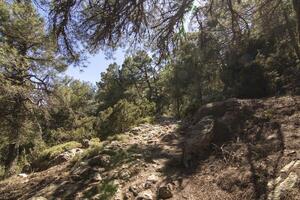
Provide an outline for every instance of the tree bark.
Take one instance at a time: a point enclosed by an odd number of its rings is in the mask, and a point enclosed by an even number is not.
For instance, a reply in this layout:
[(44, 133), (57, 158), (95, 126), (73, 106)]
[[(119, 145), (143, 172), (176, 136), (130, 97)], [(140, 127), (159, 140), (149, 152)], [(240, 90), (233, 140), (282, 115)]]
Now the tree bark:
[(23, 119), (24, 121), (22, 114), (23, 99), (21, 95), (18, 95), (15, 99), (15, 104), (12, 115), (11, 128), (11, 141), (8, 148), (8, 152), (5, 165), (5, 176), (7, 177), (16, 173), (16, 167), (18, 163), (19, 156), (20, 142), (21, 130), (23, 123)]
[(297, 25), (298, 35), (298, 43), (299, 45), (300, 37), (300, 1), (298, 0), (293, 0), (293, 7), (296, 14)]

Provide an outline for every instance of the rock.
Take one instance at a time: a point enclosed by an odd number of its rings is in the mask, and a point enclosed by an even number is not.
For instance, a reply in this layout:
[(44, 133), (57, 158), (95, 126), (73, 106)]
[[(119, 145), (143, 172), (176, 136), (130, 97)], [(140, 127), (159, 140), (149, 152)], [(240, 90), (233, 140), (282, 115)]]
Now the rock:
[(28, 200), (48, 200), (46, 198), (39, 196), (41, 197), (33, 197)]
[(164, 186), (159, 187), (158, 192), (158, 197), (162, 199), (168, 199), (173, 197), (172, 190), (172, 186), (169, 184)]
[(98, 182), (102, 181), (102, 175), (101, 177), (100, 173), (95, 173), (93, 176), (92, 180)]
[(293, 161), (288, 164), (279, 171), (284, 174), (288, 174), (290, 172), (295, 169), (300, 169), (300, 160), (296, 160), (298, 161)]
[(27, 164), (23, 167), (22, 172), (23, 173), (31, 173), (32, 172), (32, 168), (30, 164)]
[(129, 190), (134, 196), (137, 196), (141, 190), (142, 189), (138, 187), (134, 185), (135, 186), (131, 186), (130, 185)]
[(24, 173), (20, 173), (22, 174), (18, 174), (19, 177), (26, 178), (28, 177), (28, 175)]
[(147, 191), (142, 191), (144, 192), (139, 193), (135, 199), (136, 200), (153, 200), (153, 194), (151, 190), (145, 190)]
[(72, 149), (66, 152), (70, 154), (68, 155), (72, 158), (77, 155), (83, 153), (83, 150), (79, 148), (76, 148)]
[(118, 178), (123, 180), (127, 180), (130, 179), (131, 176), (131, 172), (129, 171), (130, 170), (125, 169), (121, 170), (118, 174)]
[(50, 166), (58, 165), (65, 162), (69, 161), (71, 158), (70, 154), (66, 152), (64, 153), (63, 153), (57, 156), (50, 162)]
[(81, 143), (83, 148), (89, 148), (91, 145), (90, 140), (86, 139), (83, 139)]
[(134, 195), (129, 191), (128, 190), (125, 194), (124, 192), (123, 199), (126, 200), (130, 200), (134, 199)]
[(70, 160), (75, 156), (78, 154), (80, 154), (84, 151), (83, 150), (79, 148), (75, 148), (60, 154), (57, 156), (52, 160), (50, 162), (49, 166), (53, 166), (58, 165), (62, 163), (66, 162)]
[(158, 182), (159, 178), (157, 175), (153, 174), (151, 175), (147, 178), (147, 182), (155, 183)]
[[(272, 191), (269, 195), (268, 199), (271, 200), (280, 200), (297, 185), (299, 181), (299, 176), (295, 173), (293, 172), (289, 174), (289, 175), (285, 180), (280, 183), (275, 187), (274, 191)], [(279, 179), (278, 178), (276, 182), (278, 182), (281, 180)]]
[(159, 177), (157, 175), (153, 174), (149, 176), (144, 184), (144, 188), (148, 189), (152, 187), (152, 185), (158, 182), (159, 181)]
[(188, 168), (189, 167), (191, 167), (192, 161), (194, 156), (201, 157), (209, 146), (213, 138), (215, 133), (214, 132), (215, 122), (213, 118), (209, 116), (208, 116), (206, 117), (205, 117), (195, 125), (192, 128), (189, 132), (184, 142), (183, 157), (184, 166)]
[(295, 188), (297, 187), (300, 182), (300, 160), (296, 160), (291, 162), (285, 166), (280, 170), (280, 176), (273, 180), (268, 183), (269, 192), (268, 199), (271, 200), (280, 200), (283, 198)]
[(91, 166), (98, 166), (105, 167), (109, 167), (111, 158), (110, 157), (109, 155), (99, 155), (97, 156), (96, 156), (88, 160), (88, 164)]
[(141, 132), (141, 128), (139, 127), (135, 127), (131, 129), (130, 132), (131, 133), (135, 135), (139, 134)]

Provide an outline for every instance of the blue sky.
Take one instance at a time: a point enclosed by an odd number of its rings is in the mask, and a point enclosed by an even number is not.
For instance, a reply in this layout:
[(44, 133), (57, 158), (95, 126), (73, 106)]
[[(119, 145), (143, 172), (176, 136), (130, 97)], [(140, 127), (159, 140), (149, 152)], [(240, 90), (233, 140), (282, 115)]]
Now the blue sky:
[(65, 73), (65, 75), (71, 76), (75, 78), (80, 80), (89, 82), (93, 84), (94, 84), (100, 80), (100, 73), (105, 71), (109, 64), (116, 62), (117, 63), (121, 65), (123, 62), (125, 58), (125, 51), (124, 49), (120, 49), (115, 52), (113, 56), (115, 58), (111, 59), (107, 59), (104, 53), (105, 52), (99, 52), (98, 54), (94, 55), (90, 55), (88, 59), (87, 68), (83, 68), (81, 72), (81, 68), (70, 66), (68, 69)]

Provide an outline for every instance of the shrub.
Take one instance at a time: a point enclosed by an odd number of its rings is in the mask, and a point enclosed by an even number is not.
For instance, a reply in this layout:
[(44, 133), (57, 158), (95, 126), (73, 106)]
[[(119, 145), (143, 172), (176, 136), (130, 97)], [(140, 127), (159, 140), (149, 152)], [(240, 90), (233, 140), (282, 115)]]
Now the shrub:
[(51, 160), (60, 154), (64, 152), (75, 148), (79, 148), (83, 146), (79, 143), (74, 141), (71, 142), (69, 142), (62, 144), (50, 147), (51, 148), (46, 149), (40, 153), (37, 157), (33, 162), (33, 167), (36, 168), (42, 168), (46, 166), (49, 160)]
[(119, 133), (125, 132), (127, 130), (131, 127), (138, 124), (143, 121), (142, 119), (153, 115), (155, 105), (146, 100), (135, 103), (130, 102), (122, 98), (117, 104), (112, 107), (110, 107), (100, 113), (100, 118), (97, 125), (98, 127), (98, 132), (99, 136), (106, 139), (109, 135), (113, 135)]

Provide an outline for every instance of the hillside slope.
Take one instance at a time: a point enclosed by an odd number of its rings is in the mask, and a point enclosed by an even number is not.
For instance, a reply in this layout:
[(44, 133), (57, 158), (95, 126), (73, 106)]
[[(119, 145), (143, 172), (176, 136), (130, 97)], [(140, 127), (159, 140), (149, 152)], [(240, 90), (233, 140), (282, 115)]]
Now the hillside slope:
[(91, 147), (83, 151), (82, 155), (43, 171), (30, 174), (26, 177), (16, 176), (0, 182), (0, 199), (117, 199), (135, 199), (140, 200), (163, 199), (190, 200), (209, 199), (213, 200), (220, 199), (289, 199), (298, 200), (300, 191), (300, 97), (285, 96), (287, 97), (272, 98), (257, 100), (245, 100), (231, 99), (226, 101), (209, 104), (200, 108), (195, 115), (184, 123), (177, 122), (172, 120), (163, 120), (156, 125), (143, 124), (96, 147)]

